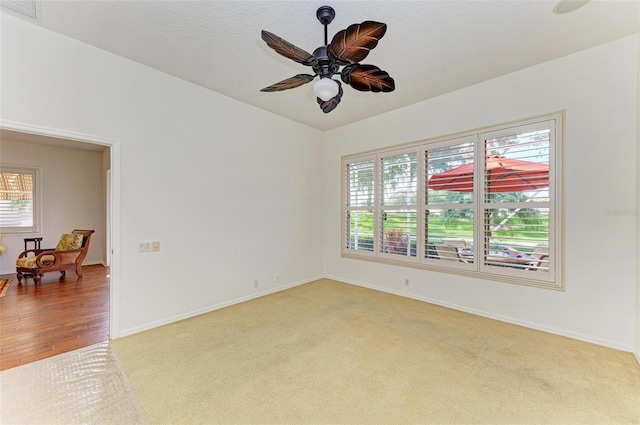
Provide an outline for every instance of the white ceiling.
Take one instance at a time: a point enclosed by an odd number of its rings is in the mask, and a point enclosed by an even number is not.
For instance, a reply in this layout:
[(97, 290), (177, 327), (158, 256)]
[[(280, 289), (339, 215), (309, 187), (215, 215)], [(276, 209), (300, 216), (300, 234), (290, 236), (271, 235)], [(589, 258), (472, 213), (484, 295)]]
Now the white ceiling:
[[(272, 1), (66, 1), (46, 0), (38, 3), (38, 23), (44, 27), (165, 72), (257, 107), (322, 130), (328, 130), (459, 89), (470, 85), (639, 32), (640, 25), (640, 1), (593, 0), (571, 14), (559, 15), (552, 13), (556, 1), (346, 1), (342, 0)], [(329, 37), (351, 24), (371, 20), (388, 24), (386, 35), (363, 62), (373, 64), (388, 72), (396, 81), (396, 90), (391, 93), (362, 93), (347, 86), (340, 105), (328, 115), (321, 111), (312, 92), (312, 84), (277, 93), (261, 93), (261, 88), (310, 69), (276, 54), (261, 40), (260, 31), (265, 29), (310, 52), (323, 43), (323, 28), (315, 16), (317, 7), (327, 4), (336, 9), (336, 18), (329, 27)]]

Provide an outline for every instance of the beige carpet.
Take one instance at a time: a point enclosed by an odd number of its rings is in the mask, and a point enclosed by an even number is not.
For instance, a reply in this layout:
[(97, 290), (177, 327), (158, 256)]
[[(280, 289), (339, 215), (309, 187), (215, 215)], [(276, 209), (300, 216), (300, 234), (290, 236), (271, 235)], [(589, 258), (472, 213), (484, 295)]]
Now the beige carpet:
[(640, 423), (640, 367), (631, 354), (511, 325), (432, 305), (329, 280), (322, 280), (111, 342), (151, 424), (229, 424), (234, 423), (281, 424), (636, 424)]

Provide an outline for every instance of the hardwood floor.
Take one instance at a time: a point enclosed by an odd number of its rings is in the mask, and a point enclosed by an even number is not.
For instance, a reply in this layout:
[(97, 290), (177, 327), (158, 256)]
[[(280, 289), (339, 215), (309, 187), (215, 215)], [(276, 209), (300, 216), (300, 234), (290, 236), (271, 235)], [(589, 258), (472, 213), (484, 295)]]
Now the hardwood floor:
[(4, 298), (0, 298), (0, 370), (4, 370), (104, 341), (108, 340), (109, 332), (109, 269), (101, 265), (83, 266), (83, 277), (78, 279), (74, 272), (68, 272), (65, 281), (59, 281), (60, 273), (45, 274), (40, 285), (35, 286), (31, 278), (23, 279), (20, 286), (14, 274), (1, 276), (4, 278), (11, 278), (12, 282)]

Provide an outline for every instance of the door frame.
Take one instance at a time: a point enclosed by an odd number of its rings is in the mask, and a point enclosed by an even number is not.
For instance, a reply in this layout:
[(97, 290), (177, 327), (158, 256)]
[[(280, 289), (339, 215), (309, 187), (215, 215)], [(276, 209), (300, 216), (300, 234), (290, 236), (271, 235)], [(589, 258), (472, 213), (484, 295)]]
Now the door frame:
[(0, 119), (0, 130), (35, 136), (48, 137), (62, 141), (79, 142), (104, 146), (110, 148), (110, 166), (111, 182), (107, 186), (110, 193), (106, 195), (110, 200), (110, 209), (107, 213), (107, 220), (111, 221), (105, 225), (111, 231), (106, 235), (107, 245), (111, 252), (106, 252), (106, 257), (110, 259), (109, 332), (109, 339), (119, 338), (120, 286), (120, 219), (120, 141), (115, 139), (101, 136), (81, 133), (19, 122)]

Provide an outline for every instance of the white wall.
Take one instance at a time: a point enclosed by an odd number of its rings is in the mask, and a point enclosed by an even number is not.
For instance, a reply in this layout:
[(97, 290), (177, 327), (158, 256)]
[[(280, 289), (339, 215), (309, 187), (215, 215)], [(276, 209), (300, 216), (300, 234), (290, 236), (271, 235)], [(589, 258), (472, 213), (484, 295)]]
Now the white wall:
[[(640, 363), (640, 259), (636, 258), (636, 335), (635, 356)], [(636, 245), (637, 257), (640, 257), (640, 172), (637, 172), (636, 179), (636, 220), (637, 224), (636, 231)], [(640, 169), (640, 118), (637, 119), (637, 138), (636, 153), (637, 157), (636, 166), (636, 170)], [(640, 41), (638, 44), (638, 74), (637, 107), (638, 115), (640, 115)], [(640, 14), (638, 18), (640, 19)]]
[[(15, 260), (24, 249), (24, 237), (43, 237), (41, 248), (55, 248), (61, 233), (69, 233), (74, 229), (93, 229), (97, 232), (92, 236), (89, 252), (83, 264), (103, 264), (105, 253), (105, 238), (104, 231), (105, 225), (102, 164), (102, 152), (2, 139), (0, 143), (0, 162), (8, 164), (40, 167), (42, 211), (42, 230), (39, 234), (19, 235), (3, 234), (3, 244), (7, 246), (7, 251), (0, 259), (0, 274), (15, 273)], [(33, 244), (29, 243), (29, 248), (33, 248)]]
[[(635, 237), (637, 221), (632, 214), (610, 215), (604, 210), (631, 211), (636, 207), (637, 130), (638, 36), (631, 36), (614, 42), (511, 74), (326, 133), (325, 170), (325, 270), (328, 275), (350, 282), (406, 295), (631, 351), (636, 344), (636, 266), (638, 249)], [(416, 141), (553, 112), (566, 110), (565, 164), (564, 173), (566, 256), (566, 292), (556, 291), (342, 258), (340, 252), (340, 156), (398, 144)], [(411, 288), (404, 288), (404, 276), (411, 277)]]
[[(322, 275), (322, 133), (44, 29), (2, 13), (1, 119), (119, 141), (120, 193), (119, 239), (120, 279), (116, 300), (115, 336), (124, 335), (274, 289), (307, 281)], [(161, 252), (143, 254), (136, 252), (140, 241), (160, 240)], [(258, 289), (253, 287), (254, 278), (260, 281)]]
[[(120, 158), (119, 215), (120, 245), (115, 247), (120, 263), (116, 337), (271, 290), (326, 275), (560, 333), (627, 350), (635, 345), (638, 280), (636, 276), (636, 217), (610, 215), (604, 209), (629, 210), (636, 207), (638, 55), (638, 36), (629, 37), (326, 133), (322, 133), (51, 32), (2, 13), (0, 119), (117, 140)], [(340, 156), (348, 154), (433, 137), (560, 110), (567, 110), (565, 150), (566, 252), (566, 293), (340, 258)], [(154, 254), (138, 254), (137, 243), (148, 240), (161, 240), (162, 250)], [(409, 291), (402, 284), (405, 275), (413, 280)], [(260, 279), (260, 287), (253, 288), (253, 279)], [(273, 282), (274, 273), (280, 274), (280, 282)]]

